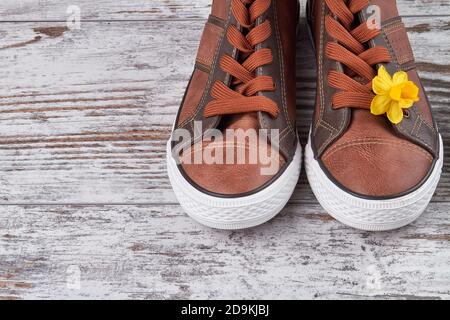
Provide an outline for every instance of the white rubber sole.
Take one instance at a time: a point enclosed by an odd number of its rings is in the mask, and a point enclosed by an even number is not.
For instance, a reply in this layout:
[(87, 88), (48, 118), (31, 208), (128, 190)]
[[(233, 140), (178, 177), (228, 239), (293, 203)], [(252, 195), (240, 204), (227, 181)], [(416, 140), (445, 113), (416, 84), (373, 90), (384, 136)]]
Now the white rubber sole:
[(339, 221), (353, 228), (369, 231), (386, 231), (400, 228), (409, 224), (416, 220), (425, 210), (431, 199), (436, 189), (441, 175), (443, 163), (443, 146), (442, 139), (440, 136), (440, 155), (433, 171), (428, 179), (420, 188), (409, 194), (398, 198), (386, 200), (369, 200), (357, 197), (343, 190), (333, 183), (323, 171), (318, 162), (314, 157), (313, 151), (311, 147), (311, 140), (307, 145), (305, 153), (305, 164), (308, 180), (315, 195), (322, 207), (333, 217)]
[(284, 208), (291, 196), (297, 184), (300, 175), (302, 151), (299, 143), (294, 157), (291, 163), (285, 171), (279, 178), (266, 188), (255, 194), (248, 196), (236, 198), (225, 198), (215, 197), (204, 193), (195, 188), (184, 178), (172, 156), (170, 142), (167, 145), (167, 167), (170, 180), (176, 196), (181, 206), (189, 216), (198, 222), (206, 226), (218, 229), (233, 230), (249, 228), (262, 224), (270, 220), (274, 217)]

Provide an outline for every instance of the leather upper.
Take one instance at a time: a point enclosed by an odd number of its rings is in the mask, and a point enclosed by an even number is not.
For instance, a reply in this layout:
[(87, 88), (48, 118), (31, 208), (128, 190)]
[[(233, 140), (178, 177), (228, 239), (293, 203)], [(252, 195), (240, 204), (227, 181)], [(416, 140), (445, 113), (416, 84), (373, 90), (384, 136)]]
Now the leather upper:
[[(202, 133), (208, 136), (208, 132), (212, 129), (217, 129), (223, 132), (230, 128), (241, 129), (279, 129), (279, 153), (277, 157), (281, 172), (290, 163), (294, 155), (297, 144), (297, 137), (295, 121), (295, 50), (298, 4), (298, 0), (273, 0), (269, 9), (256, 22), (256, 26), (266, 20), (270, 21), (272, 28), (272, 36), (255, 49), (270, 48), (273, 56), (273, 63), (258, 68), (255, 72), (259, 75), (270, 75), (275, 81), (275, 90), (271, 92), (262, 92), (258, 94), (266, 96), (278, 104), (280, 111), (276, 119), (263, 112), (258, 112), (225, 116), (214, 116), (206, 118), (203, 114), (206, 106), (212, 99), (211, 92), (213, 85), (216, 81), (221, 81), (231, 87), (232, 78), (220, 68), (220, 60), (224, 55), (228, 55), (238, 60), (239, 56), (236, 49), (230, 44), (227, 38), (227, 31), (230, 26), (237, 26), (237, 22), (231, 11), (231, 0), (213, 0), (212, 10), (204, 29), (200, 43), (193, 73), (178, 114), (175, 129), (184, 128), (192, 134), (192, 140), (187, 142), (192, 148), (186, 153), (195, 154), (195, 147), (200, 145), (204, 147), (208, 145), (218, 147), (218, 143), (205, 142), (195, 138), (194, 129), (194, 123), (200, 121), (202, 125)], [(224, 165), (194, 164), (181, 164), (180, 169), (193, 185), (204, 191), (218, 195), (239, 195), (252, 193), (270, 182), (278, 176), (279, 172), (268, 176), (261, 176), (259, 172), (262, 164)], [(271, 150), (273, 141), (269, 140), (266, 147)], [(249, 148), (244, 145), (235, 148)], [(175, 141), (171, 144), (175, 148)]]
[[(367, 43), (368, 48), (378, 45), (388, 48), (392, 61), (384, 65), (390, 74), (400, 70), (407, 72), (410, 80), (418, 85), (420, 101), (411, 108), (401, 123), (397, 125), (390, 123), (385, 116), (374, 116), (368, 110), (348, 108), (332, 109), (332, 96), (337, 91), (328, 85), (328, 75), (331, 70), (343, 72), (344, 66), (326, 56), (324, 52), (327, 42), (336, 41), (328, 36), (324, 25), (326, 15), (331, 14), (324, 0), (309, 0), (308, 9), (308, 18), (314, 40), (318, 69), (316, 104), (312, 129), (312, 143), (315, 156), (330, 178), (345, 189), (357, 195), (371, 198), (386, 197), (395, 197), (413, 190), (421, 184), (430, 172), (439, 153), (438, 132), (427, 97), (417, 72), (411, 47), (405, 28), (398, 14), (396, 0), (369, 0), (369, 5), (378, 5), (381, 13), (381, 34)], [(361, 23), (368, 20), (370, 11), (363, 9), (358, 16)]]

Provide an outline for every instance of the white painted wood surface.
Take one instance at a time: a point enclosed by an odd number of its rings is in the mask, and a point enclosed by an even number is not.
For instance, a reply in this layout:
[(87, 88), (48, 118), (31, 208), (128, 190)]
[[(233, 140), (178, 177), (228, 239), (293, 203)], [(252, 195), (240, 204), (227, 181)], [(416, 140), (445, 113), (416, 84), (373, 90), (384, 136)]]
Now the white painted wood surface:
[[(301, 206), (289, 205), (280, 216), (265, 225), (247, 231), (227, 232), (211, 230), (193, 223), (177, 205), (134, 206), (9, 206), (0, 208), (0, 225), (6, 232), (0, 238), (3, 271), (0, 287), (3, 297), (38, 298), (134, 298), (138, 299), (189, 298), (265, 298), (269, 299), (290, 298), (366, 298), (370, 297), (391, 298), (446, 298), (450, 296), (448, 284), (450, 275), (448, 241), (448, 226), (442, 225), (448, 218), (449, 204), (432, 204), (426, 217), (411, 226), (399, 231), (384, 233), (369, 233), (354, 231), (329, 218), (318, 205)], [(75, 267), (81, 270), (81, 289), (71, 289), (72, 278), (70, 271)]]
[[(209, 11), (210, 0), (112, 1), (3, 0), (0, 6), (0, 235), (0, 298), (11, 299), (34, 298), (253, 298), (450, 298), (450, 175), (447, 157), (442, 181), (427, 213), (416, 223), (399, 231), (376, 234), (355, 231), (331, 220), (317, 204), (303, 176), (289, 205), (282, 215), (264, 226), (249, 231), (221, 232), (201, 227), (185, 216), (177, 204), (165, 173), (164, 146), (190, 74), (204, 21)], [(408, 28), (418, 63), (446, 143), (450, 147), (450, 28), (450, 0), (397, 0)], [(299, 130), (304, 142), (310, 121), (315, 83), (312, 54), (303, 32), (298, 43), (297, 93)], [(80, 5), (82, 21), (80, 30), (66, 30), (65, 25), (67, 5)], [(80, 287), (74, 286), (75, 271), (80, 270)]]
[[(3, 21), (66, 21), (68, 15), (67, 11), (70, 6), (78, 6), (81, 10), (83, 20), (117, 20), (121, 21), (126, 20), (158, 20), (203, 19), (210, 13), (211, 0), (197, 0), (193, 1), (179, 0), (94, 0), (2, 0), (2, 6), (0, 13)], [(444, 16), (450, 14), (450, 7), (447, 0), (397, 0), (399, 9), (403, 15), (416, 16)], [(307, 0), (299, 0), (304, 9)]]

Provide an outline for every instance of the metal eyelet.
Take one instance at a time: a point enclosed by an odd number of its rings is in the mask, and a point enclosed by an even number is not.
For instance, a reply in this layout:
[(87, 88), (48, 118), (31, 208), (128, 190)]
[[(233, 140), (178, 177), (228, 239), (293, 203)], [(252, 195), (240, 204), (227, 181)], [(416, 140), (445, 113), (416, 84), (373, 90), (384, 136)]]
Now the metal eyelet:
[(404, 110), (404, 118), (409, 119), (411, 114), (409, 110)]

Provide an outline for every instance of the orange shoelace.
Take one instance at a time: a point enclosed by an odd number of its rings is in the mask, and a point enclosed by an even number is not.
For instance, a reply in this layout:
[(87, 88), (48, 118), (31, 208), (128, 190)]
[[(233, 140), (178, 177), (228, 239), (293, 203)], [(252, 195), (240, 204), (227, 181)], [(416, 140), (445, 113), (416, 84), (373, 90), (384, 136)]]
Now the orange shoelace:
[(231, 5), (232, 13), (243, 31), (241, 31), (235, 26), (230, 26), (227, 31), (227, 38), (230, 44), (239, 51), (239, 59), (242, 63), (234, 59), (228, 55), (224, 55), (220, 61), (220, 66), (222, 70), (232, 76), (231, 88), (227, 86), (221, 81), (216, 81), (213, 86), (211, 93), (213, 100), (205, 107), (204, 116), (209, 117), (221, 115), (237, 114), (260, 111), (269, 113), (273, 117), (277, 117), (279, 110), (278, 105), (272, 100), (266, 97), (257, 95), (259, 92), (275, 90), (275, 85), (272, 77), (268, 76), (258, 76), (254, 74), (257, 68), (273, 63), (272, 51), (268, 48), (262, 48), (256, 51), (256, 46), (267, 40), (272, 34), (271, 23), (267, 20), (255, 27), (255, 21), (271, 7), (271, 0), (232, 0)]
[[(348, 68), (344, 73), (333, 70), (329, 72), (328, 78), (330, 87), (340, 90), (333, 97), (332, 101), (334, 109), (345, 108), (357, 108), (370, 109), (371, 103), (374, 97), (371, 82), (376, 75), (375, 65), (381, 63), (387, 63), (391, 61), (391, 57), (387, 48), (380, 46), (376, 46), (368, 49), (364, 44), (378, 36), (382, 32), (377, 28), (369, 28), (368, 24), (365, 22), (354, 28), (355, 15), (363, 9), (369, 4), (368, 0), (325, 0), (328, 7), (332, 14), (338, 18), (338, 21), (330, 15), (326, 16), (325, 24), (328, 35), (338, 42), (329, 42), (326, 47), (325, 53), (327, 57), (341, 63)], [(358, 81), (354, 78), (363, 78)]]

